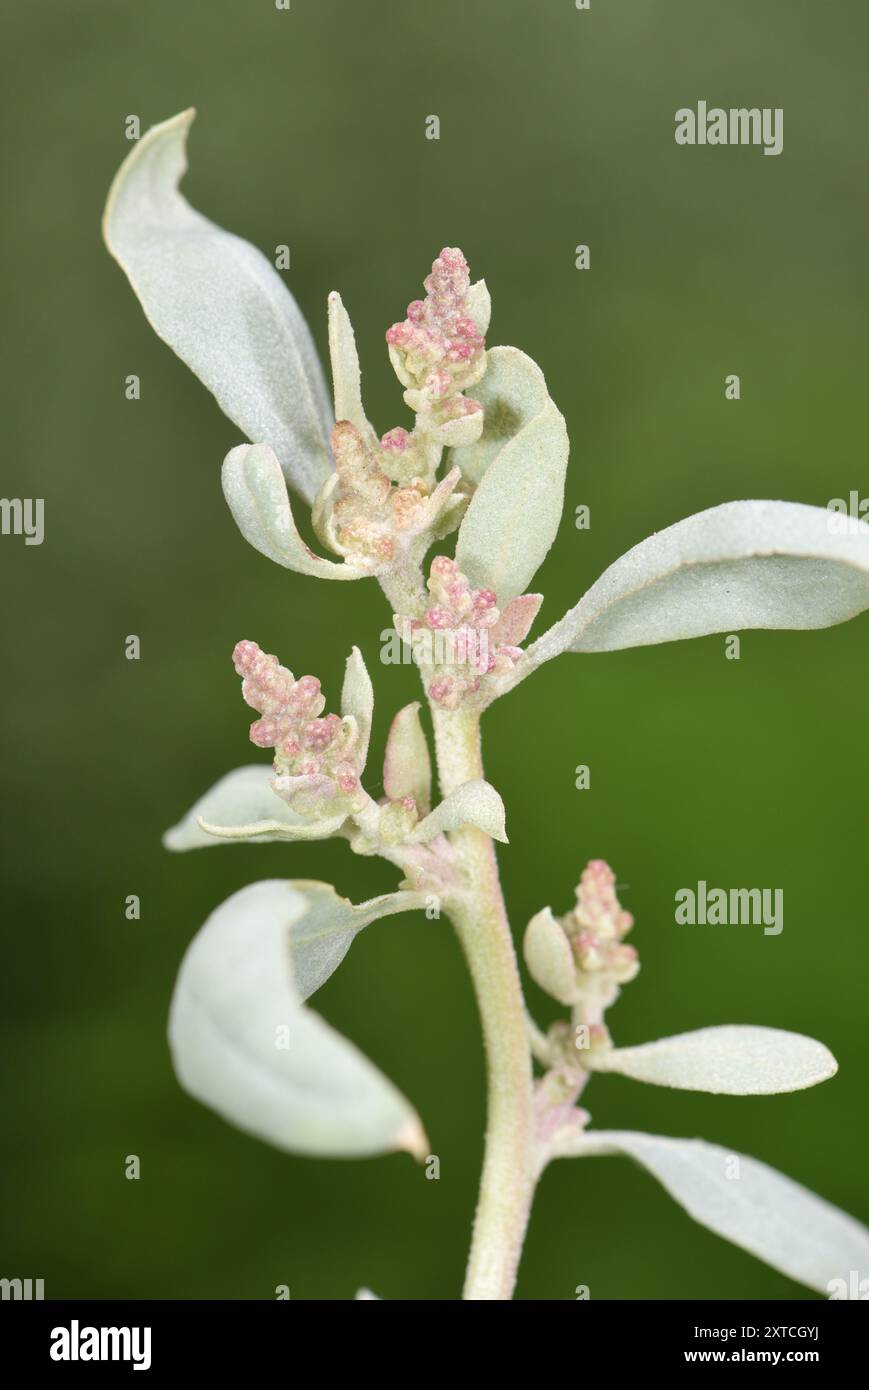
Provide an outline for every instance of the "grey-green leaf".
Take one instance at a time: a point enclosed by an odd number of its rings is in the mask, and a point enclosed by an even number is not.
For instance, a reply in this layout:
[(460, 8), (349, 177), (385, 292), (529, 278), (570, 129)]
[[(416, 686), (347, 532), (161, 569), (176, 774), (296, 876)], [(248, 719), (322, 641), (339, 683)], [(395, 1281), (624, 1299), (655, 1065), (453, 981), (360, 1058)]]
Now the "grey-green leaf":
[(353, 424), (362, 436), (371, 444), (377, 444), (376, 434), (365, 416), (361, 393), (361, 375), (354, 333), (350, 319), (340, 295), (333, 291), (328, 298), (328, 329), (331, 369), (333, 381), (334, 411), (336, 420), (346, 420)]
[(605, 651), (751, 628), (814, 629), (844, 622), (869, 607), (869, 526), (861, 522), (847, 535), (835, 531), (835, 515), (826, 509), (779, 501), (736, 501), (693, 515), (641, 542), (609, 567), (573, 609), (526, 651), (528, 669), (564, 651), (586, 652)]
[(838, 1068), (834, 1057), (822, 1043), (803, 1035), (768, 1027), (725, 1025), (683, 1033), (638, 1046), (591, 1052), (585, 1065), (597, 1072), (614, 1072), (642, 1082), (680, 1089), (735, 1095), (757, 1095), (789, 1092), (810, 1087), (833, 1076)]
[(244, 538), (265, 556), (287, 568), (316, 577), (341, 580), (352, 580), (365, 577), (364, 572), (345, 562), (328, 561), (316, 555), (303, 540), (296, 527), (283, 474), (275, 454), (267, 444), (238, 445), (231, 450), (224, 461), (222, 472), (223, 491), (234, 518)]
[(527, 588), (554, 541), (561, 518), (569, 444), (564, 419), (548, 396), (540, 408), (498, 451), (487, 466), (462, 521), (457, 539), (456, 560), (474, 587), (494, 590), (501, 608)]
[(328, 390), (309, 330), (293, 298), (274, 266), (254, 246), (216, 226), (189, 205), (177, 188), (186, 168), (186, 136), (195, 113), (190, 109), (150, 129), (132, 149), (112, 183), (102, 225), (107, 246), (126, 273), (152, 327), (186, 363), (213, 394), (224, 412), (255, 443), (267, 442), (273, 447), (289, 484), (310, 504), (333, 467), (328, 443), (332, 420)]
[(359, 648), (354, 646), (345, 666), (345, 675), (342, 689), (341, 708), (342, 716), (354, 718), (359, 732), (359, 771), (364, 771), (373, 721), (374, 693), (371, 680)]
[(484, 424), (481, 436), (474, 444), (454, 449), (450, 452), (450, 464), (460, 468), (464, 478), (476, 485), (480, 482), (489, 465), (505, 446), (542, 410), (549, 399), (544, 374), (534, 361), (519, 349), (509, 346), (495, 346), (486, 353), (486, 374), (473, 389), (472, 395), (484, 408)]
[[(270, 784), (273, 774), (271, 766), (261, 764), (241, 767), (225, 775), (199, 799), (181, 820), (163, 835), (164, 847), (174, 851), (182, 851), (229, 842), (262, 842), (324, 838), (337, 832), (346, 817), (342, 815), (313, 823), (298, 815), (273, 791)], [(203, 829), (203, 821), (210, 826), (210, 830)]]
[(402, 910), (399, 893), (354, 909), (325, 885), (266, 881), (243, 888), (214, 912), (192, 942), (181, 965), (170, 1012), (169, 1035), (175, 1070), (184, 1089), (242, 1130), (290, 1152), (323, 1156), (364, 1156), (402, 1148), (423, 1157), (428, 1145), (417, 1115), (404, 1097), (358, 1050), (302, 1002), (338, 964), (359, 927), (385, 912)]
[(852, 1270), (858, 1279), (869, 1277), (869, 1230), (848, 1214), (766, 1164), (726, 1148), (695, 1139), (682, 1139), (625, 1131), (591, 1131), (568, 1138), (557, 1156), (625, 1154), (639, 1162), (660, 1181), (671, 1196), (698, 1222), (795, 1280), (822, 1293), (829, 1293), (835, 1280), (849, 1281)]
[(305, 898), (307, 905), (304, 914), (291, 926), (290, 939), (295, 985), (304, 1001), (319, 988), (343, 960), (357, 934), (370, 923), (383, 917), (424, 907), (427, 901), (424, 894), (407, 891), (400, 891), (379, 896), (356, 905), (337, 894), (332, 885), (312, 880), (291, 880), (290, 887)]
[(507, 843), (504, 806), (501, 797), (492, 785), (481, 779), (474, 779), (457, 787), (426, 817), (416, 827), (409, 838), (415, 843), (426, 843), (439, 835), (468, 826), (476, 827), (495, 840)]
[(571, 1005), (577, 1000), (577, 963), (567, 936), (561, 925), (554, 917), (550, 908), (546, 907), (532, 917), (527, 926), (523, 942), (523, 951), (527, 967), (536, 984), (553, 998), (566, 1005)]
[(432, 775), (430, 752), (419, 714), (420, 702), (413, 702), (400, 710), (394, 718), (388, 735), (384, 761), (384, 789), (388, 799), (397, 800), (410, 795), (413, 799), (421, 815), (427, 815), (430, 807)]

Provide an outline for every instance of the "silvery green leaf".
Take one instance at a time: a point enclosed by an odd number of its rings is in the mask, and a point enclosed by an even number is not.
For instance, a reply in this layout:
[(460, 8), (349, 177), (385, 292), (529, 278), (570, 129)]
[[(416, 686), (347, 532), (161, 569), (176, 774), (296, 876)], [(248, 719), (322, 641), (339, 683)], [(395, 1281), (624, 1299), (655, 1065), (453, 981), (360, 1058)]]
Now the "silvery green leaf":
[(847, 536), (832, 531), (828, 509), (777, 501), (735, 501), (698, 513), (644, 540), (611, 565), (571, 611), (527, 650), (527, 659), (532, 667), (564, 651), (605, 651), (751, 628), (813, 629), (838, 624), (869, 608), (869, 526), (862, 522)]
[(223, 230), (194, 210), (177, 189), (187, 167), (185, 145), (194, 110), (188, 110), (152, 128), (134, 146), (111, 185), (102, 226), (107, 247), (126, 273), (152, 327), (198, 376), (230, 419), (255, 443), (269, 442), (274, 449), (289, 484), (310, 504), (333, 466), (328, 443), (332, 417), (327, 388), (310, 333), (294, 299), (272, 264), (254, 246)]
[(335, 420), (349, 420), (368, 442), (376, 444), (376, 435), (365, 415), (361, 394), (361, 374), (352, 324), (339, 294), (333, 291), (328, 298), (328, 328), (330, 356), (333, 385)]
[(466, 312), (484, 338), (489, 328), (491, 316), (491, 298), (485, 280), (481, 279), (470, 286), (466, 299)]
[[(169, 1037), (176, 1073), (185, 1090), (239, 1128), (287, 1151), (318, 1156), (365, 1156), (403, 1148), (422, 1158), (429, 1148), (417, 1114), (397, 1089), (350, 1043), (303, 1003), (300, 982), (314, 988), (345, 955), (347, 941), (364, 921), (402, 907), (362, 904), (360, 917), (346, 922), (347, 908), (326, 886), (265, 881), (247, 886), (220, 905), (193, 940), (182, 962), (170, 1010)], [(337, 914), (331, 937), (328, 928), (330, 915)]]
[(359, 740), (359, 771), (364, 770), (368, 749), (373, 719), (374, 695), (372, 683), (363, 658), (358, 648), (354, 646), (346, 664), (341, 700), (342, 717), (354, 719), (358, 730)]
[(495, 840), (508, 843), (505, 828), (505, 811), (501, 797), (490, 784), (482, 780), (472, 780), (455, 789), (424, 819), (417, 825), (409, 838), (412, 842), (425, 843), (437, 836), (469, 825), (478, 828)]
[[(318, 839), (336, 833), (347, 817), (343, 815), (312, 823), (299, 816), (273, 791), (270, 784), (274, 773), (270, 765), (248, 765), (228, 773), (197, 801), (187, 814), (163, 836), (163, 845), (170, 850), (179, 851), (216, 845), (226, 840), (260, 842), (300, 839)], [(210, 826), (210, 830), (203, 829), (203, 821)]]
[(532, 978), (549, 995), (565, 1005), (573, 1005), (577, 996), (577, 966), (570, 943), (564, 930), (554, 917), (550, 908), (546, 907), (531, 919), (526, 929), (523, 946), (525, 960)]
[(355, 1295), (355, 1301), (382, 1301), (380, 1297), (367, 1288), (360, 1288)]
[(615, 1072), (646, 1083), (688, 1090), (737, 1095), (780, 1093), (803, 1089), (833, 1076), (837, 1070), (836, 1060), (824, 1045), (804, 1035), (766, 1027), (730, 1025), (683, 1033), (638, 1046), (590, 1053), (585, 1065), (597, 1072)]
[(401, 891), (379, 896), (356, 905), (337, 894), (332, 885), (312, 880), (291, 880), (289, 886), (306, 900), (307, 905), (302, 916), (293, 922), (289, 936), (295, 986), (302, 1000), (307, 1000), (329, 977), (345, 957), (356, 935), (370, 923), (380, 918), (426, 906), (427, 899), (422, 893)]
[(231, 450), (224, 461), (222, 472), (223, 491), (234, 518), (244, 538), (260, 552), (275, 562), (295, 571), (322, 578), (349, 580), (364, 578), (364, 572), (347, 563), (330, 561), (320, 558), (304, 542), (295, 525), (283, 473), (272, 449), (267, 444), (239, 445)]
[(384, 763), (384, 791), (391, 801), (411, 796), (422, 816), (427, 815), (430, 807), (432, 773), (429, 746), (419, 717), (420, 703), (415, 701), (399, 711), (393, 720), (387, 740)]
[(626, 1131), (591, 1131), (570, 1137), (558, 1156), (626, 1154), (648, 1169), (693, 1219), (793, 1279), (825, 1294), (833, 1280), (848, 1279), (850, 1271), (869, 1278), (869, 1231), (848, 1214), (762, 1162), (703, 1140), (673, 1138)]
[(474, 397), (484, 408), (484, 423), (481, 436), (476, 443), (453, 451), (450, 456), (451, 464), (460, 468), (464, 478), (477, 485), (494, 458), (523, 428), (543, 410), (549, 397), (543, 372), (531, 358), (515, 347), (497, 345), (486, 352), (486, 374), (473, 390)]
[(525, 591), (555, 539), (561, 517), (569, 444), (564, 419), (548, 396), (539, 411), (518, 429), (490, 461), (466, 511), (459, 530), (456, 549), (456, 562), (475, 588), (490, 588), (496, 593), (500, 608)]

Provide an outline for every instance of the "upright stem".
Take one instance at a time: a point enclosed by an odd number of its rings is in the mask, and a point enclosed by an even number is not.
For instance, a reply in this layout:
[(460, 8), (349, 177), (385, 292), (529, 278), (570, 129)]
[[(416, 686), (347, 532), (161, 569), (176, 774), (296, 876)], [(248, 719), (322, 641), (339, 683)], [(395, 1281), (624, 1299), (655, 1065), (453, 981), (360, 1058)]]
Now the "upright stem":
[[(464, 827), (450, 836), (463, 886), (444, 903), (455, 927), (472, 977), (481, 1019), (487, 1064), (488, 1108), (484, 1160), (464, 1292), (467, 1300), (503, 1300), (512, 1296), (536, 1181), (533, 1147), (532, 1071), (522, 991), (492, 840), (475, 827)], [(433, 710), (439, 775), (444, 796), (460, 784), (482, 776), (478, 714)]]

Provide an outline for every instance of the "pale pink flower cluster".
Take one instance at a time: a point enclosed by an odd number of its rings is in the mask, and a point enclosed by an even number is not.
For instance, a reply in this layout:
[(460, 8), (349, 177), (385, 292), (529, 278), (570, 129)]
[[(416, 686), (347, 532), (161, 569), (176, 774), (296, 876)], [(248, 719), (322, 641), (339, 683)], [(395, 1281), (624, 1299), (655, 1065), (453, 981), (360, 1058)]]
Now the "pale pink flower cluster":
[(332, 813), (351, 803), (360, 791), (356, 747), (359, 735), (353, 722), (333, 714), (322, 715), (326, 704), (318, 678), (309, 675), (295, 680), (291, 672), (281, 665), (276, 656), (263, 652), (256, 642), (242, 640), (234, 647), (233, 660), (237, 674), (243, 678), (242, 693), (247, 704), (262, 716), (250, 726), (250, 740), (258, 747), (275, 749), (273, 790), (302, 815), (314, 815), (325, 807)]
[[(373, 570), (388, 567), (418, 534), (433, 525), (459, 479), (455, 472), (432, 488), (415, 470), (425, 471), (413, 441), (404, 431), (394, 430), (383, 439), (392, 441), (382, 449), (367, 442), (350, 421), (339, 421), (332, 430), (332, 446), (336, 464), (335, 484), (324, 506), (315, 512), (315, 522), (325, 541), (340, 554)], [(406, 443), (395, 439), (404, 435)]]
[(479, 437), (483, 424), (483, 407), (463, 395), (464, 389), (481, 378), (486, 368), (484, 335), (467, 312), (470, 282), (467, 264), (461, 251), (447, 248), (433, 264), (432, 273), (426, 280), (427, 299), (412, 302), (405, 322), (393, 325), (386, 334), (392, 363), (405, 389), (405, 400), (418, 416), (413, 433), (399, 426), (387, 431), (379, 442), (371, 429), (361, 430), (348, 420), (338, 420), (330, 437), (337, 470), (319, 494), (314, 509), (314, 526), (324, 543), (356, 566), (380, 574), (395, 566), (424, 532), (446, 534), (442, 514), (462, 476), (456, 468), (437, 484), (435, 478), (443, 446), (469, 444)]
[[(463, 702), (485, 692), (484, 682), (508, 674), (523, 653), (518, 645), (527, 634), (541, 601), (540, 595), (525, 595), (512, 600), (502, 612), (497, 608), (497, 595), (489, 589), (473, 589), (455, 561), (441, 555), (432, 561), (427, 587), (432, 601), (422, 617), (409, 623), (411, 639), (424, 664), (431, 664), (436, 669), (426, 688), (431, 701), (447, 709), (455, 709)], [(422, 635), (430, 637), (424, 644), (419, 640)]]
[(447, 444), (467, 443), (478, 437), (482, 424), (482, 406), (462, 393), (481, 379), (486, 369), (484, 336), (469, 311), (470, 275), (466, 259), (459, 248), (444, 248), (433, 264), (431, 274), (425, 279), (426, 298), (409, 303), (405, 320), (392, 325), (386, 334), (391, 360), (405, 388), (405, 402), (422, 418), (427, 428)]
[(586, 981), (592, 995), (603, 1001), (609, 993), (614, 999), (618, 986), (633, 979), (640, 969), (636, 948), (623, 944), (623, 939), (632, 928), (634, 920), (630, 913), (622, 909), (615, 892), (615, 875), (604, 860), (591, 860), (583, 871), (577, 890), (576, 907), (560, 921), (570, 941), (577, 963), (579, 985)]

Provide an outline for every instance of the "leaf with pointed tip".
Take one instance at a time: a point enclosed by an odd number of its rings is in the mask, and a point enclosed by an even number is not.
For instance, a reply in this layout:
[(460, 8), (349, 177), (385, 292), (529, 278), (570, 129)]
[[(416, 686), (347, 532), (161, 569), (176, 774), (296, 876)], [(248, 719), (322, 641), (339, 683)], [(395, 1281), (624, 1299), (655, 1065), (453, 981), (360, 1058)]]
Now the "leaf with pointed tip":
[(333, 290), (328, 297), (328, 332), (331, 368), (333, 381), (334, 409), (336, 421), (348, 420), (369, 443), (376, 444), (376, 435), (365, 415), (361, 394), (361, 375), (354, 333), (349, 316), (339, 294)]
[[(326, 924), (331, 913), (341, 919), (352, 938), (362, 921), (402, 907), (365, 904), (355, 910), (324, 886), (265, 881), (241, 889), (214, 911), (188, 948), (180, 969), (170, 1010), (169, 1037), (176, 1073), (185, 1090), (239, 1128), (287, 1151), (318, 1156), (365, 1156), (403, 1148), (422, 1158), (429, 1148), (417, 1114), (396, 1088), (351, 1044), (302, 1002), (300, 981), (314, 988), (347, 953), (339, 926), (330, 939)], [(363, 916), (346, 921), (348, 909)]]
[(624, 1131), (591, 1131), (571, 1136), (555, 1156), (574, 1157), (624, 1153), (648, 1169), (694, 1220), (793, 1279), (826, 1294), (833, 1280), (848, 1280), (851, 1270), (869, 1278), (869, 1231), (848, 1214), (762, 1162), (708, 1142)]
[(526, 651), (530, 669), (564, 651), (588, 652), (614, 650), (750, 628), (809, 629), (826, 627), (848, 620), (869, 607), (869, 526), (862, 522), (847, 536), (833, 532), (828, 509), (777, 501), (735, 501), (695, 514), (644, 540), (611, 565), (571, 611)]
[(352, 580), (364, 577), (366, 573), (345, 562), (328, 561), (316, 555), (303, 540), (295, 525), (283, 473), (273, 450), (266, 444), (236, 446), (230, 451), (223, 463), (222, 484), (225, 497), (243, 537), (260, 552), (280, 565), (305, 574), (328, 579)]
[(351, 717), (355, 720), (359, 735), (359, 771), (363, 771), (366, 762), (373, 719), (374, 695), (372, 683), (360, 650), (354, 646), (345, 666), (345, 676), (342, 689), (341, 704), (342, 717)]
[(346, 818), (345, 814), (313, 823), (299, 816), (274, 792), (270, 784), (274, 774), (270, 765), (248, 765), (228, 773), (197, 801), (188, 813), (163, 836), (163, 845), (172, 852), (216, 845), (224, 841), (265, 842), (298, 839), (318, 839), (336, 833)]
[(478, 828), (495, 840), (508, 843), (505, 828), (505, 811), (501, 797), (490, 784), (482, 780), (472, 780), (455, 789), (423, 820), (418, 824), (409, 838), (412, 842), (425, 843), (439, 835), (470, 825)]
[(421, 815), (427, 815), (430, 808), (432, 773), (429, 746), (419, 717), (420, 703), (415, 701), (399, 711), (393, 719), (387, 740), (384, 763), (384, 790), (389, 800), (398, 800), (408, 796), (412, 797)]
[(584, 1065), (597, 1072), (614, 1072), (647, 1083), (680, 1089), (732, 1095), (773, 1094), (803, 1089), (821, 1082), (836, 1074), (837, 1062), (824, 1045), (804, 1035), (767, 1027), (732, 1025), (701, 1029), (661, 1039), (643, 1045), (591, 1053)]
[(523, 946), (525, 960), (532, 978), (549, 995), (565, 1005), (573, 1005), (577, 996), (577, 966), (570, 943), (564, 930), (554, 917), (550, 908), (546, 907), (531, 919), (526, 929)]
[(505, 446), (533, 419), (543, 410), (549, 397), (543, 372), (531, 358), (515, 347), (497, 345), (486, 352), (486, 374), (473, 389), (473, 397), (484, 407), (484, 422), (481, 437), (474, 443), (451, 451), (450, 462), (461, 469), (462, 475), (475, 485), (480, 483), (488, 467)]
[(569, 444), (564, 419), (548, 396), (537, 414), (521, 426), (490, 461), (464, 515), (457, 538), (456, 562), (475, 588), (493, 589), (503, 609), (512, 599), (524, 593), (555, 539), (561, 517)]
[(216, 226), (189, 205), (177, 188), (186, 168), (186, 137), (195, 112), (191, 109), (151, 128), (133, 148), (114, 179), (106, 205), (102, 229), (108, 249), (126, 273), (152, 327), (209, 389), (226, 415), (255, 443), (269, 442), (275, 450), (287, 481), (310, 504), (332, 467), (328, 441), (332, 422), (328, 393), (311, 335), (294, 299), (274, 267), (254, 246)]

